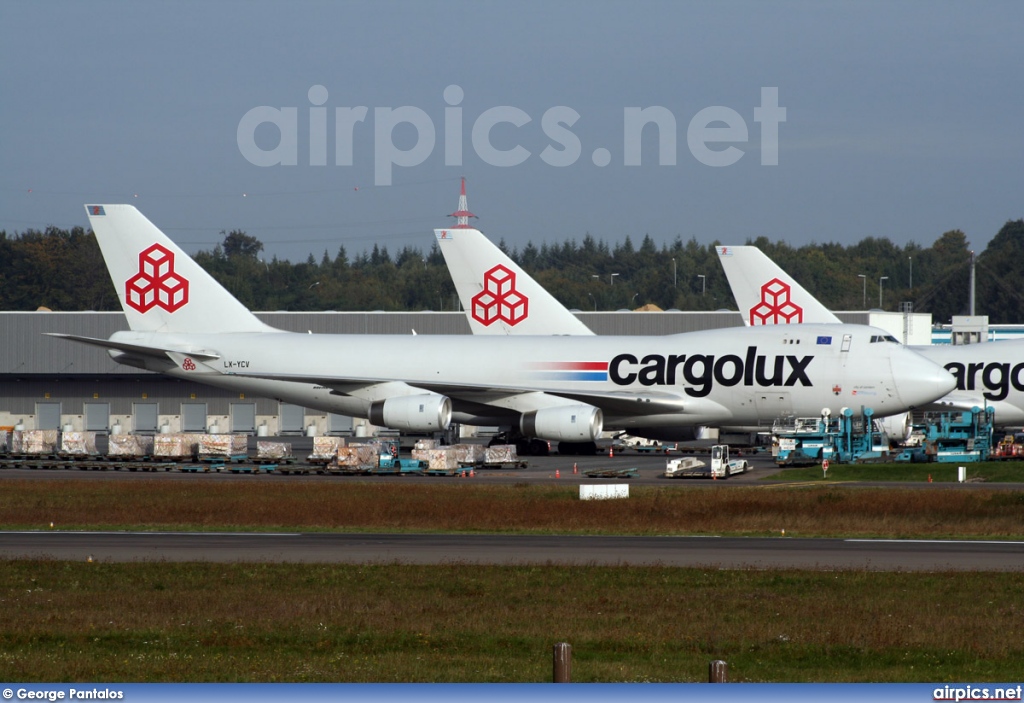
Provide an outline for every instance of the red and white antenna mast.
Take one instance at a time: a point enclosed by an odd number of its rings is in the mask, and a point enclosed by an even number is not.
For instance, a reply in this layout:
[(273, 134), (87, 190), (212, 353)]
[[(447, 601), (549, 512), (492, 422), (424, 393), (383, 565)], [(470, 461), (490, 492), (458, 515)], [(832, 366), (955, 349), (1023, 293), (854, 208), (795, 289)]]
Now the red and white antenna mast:
[(453, 228), (467, 229), (471, 227), (468, 223), (469, 217), (477, 218), (477, 216), (468, 211), (468, 203), (467, 199), (465, 177), (461, 177), (461, 190), (458, 204), (458, 208), (456, 212), (450, 214), (449, 216), (457, 218), (457, 223)]

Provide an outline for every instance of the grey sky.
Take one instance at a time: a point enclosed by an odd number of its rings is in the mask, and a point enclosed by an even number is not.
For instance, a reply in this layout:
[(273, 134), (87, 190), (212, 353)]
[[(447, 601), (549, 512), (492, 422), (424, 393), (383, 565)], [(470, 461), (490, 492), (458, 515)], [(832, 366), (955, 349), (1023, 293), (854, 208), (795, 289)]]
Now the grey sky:
[[(0, 228), (17, 232), (31, 227), (87, 225), (82, 203), (130, 201), (189, 251), (213, 247), (222, 229), (242, 228), (264, 241), (268, 254), (297, 260), (345, 245), (351, 253), (373, 245), (431, 247), (431, 228), (445, 225), (456, 205), (459, 175), (468, 178), (470, 205), (485, 233), (515, 245), (592, 235), (611, 241), (650, 234), (658, 243), (676, 238), (737, 243), (761, 235), (798, 244), (879, 237), (928, 245), (946, 230), (960, 228), (980, 250), (1006, 220), (1024, 216), (1024, 73), (1018, 40), (1024, 33), (1024, 4), (1017, 2), (773, 2), (263, 2), (6, 2), (0, 5), (0, 164)], [(421, 165), (392, 168), (392, 186), (375, 185), (375, 109), (419, 107), (436, 128), (436, 144)], [(259, 106), (298, 108), (297, 165), (260, 167), (244, 158), (236, 134), (244, 114)], [(687, 141), (689, 123), (703, 108), (727, 107), (743, 118), (749, 138), (733, 145), (744, 154), (731, 166), (708, 167), (692, 154)], [(657, 130), (652, 124), (643, 133), (642, 166), (624, 166), (624, 108), (662, 106), (676, 118), (675, 165), (659, 165)], [(530, 157), (516, 167), (493, 166), (477, 154), (470, 136), (478, 116), (499, 105), (516, 107), (532, 119), (521, 127), (499, 123), (490, 134), (495, 149), (527, 148)], [(570, 166), (554, 167), (540, 158), (545, 147), (564, 148), (541, 126), (545, 110), (564, 105), (581, 115), (568, 130), (579, 139), (581, 154)], [(762, 165), (762, 127), (754, 118), (764, 87), (776, 87), (787, 120), (779, 125), (778, 166)], [(327, 90), (327, 166), (310, 165), (309, 89), (319, 84)], [(445, 165), (445, 87), (462, 88), (462, 165)], [(352, 166), (335, 165), (334, 108), (367, 106), (367, 118), (354, 127)], [(255, 144), (268, 151), (277, 144), (277, 128), (265, 123), (254, 132)], [(417, 131), (402, 124), (392, 134), (397, 148), (413, 148)], [(593, 151), (608, 149), (608, 166), (595, 166)]]

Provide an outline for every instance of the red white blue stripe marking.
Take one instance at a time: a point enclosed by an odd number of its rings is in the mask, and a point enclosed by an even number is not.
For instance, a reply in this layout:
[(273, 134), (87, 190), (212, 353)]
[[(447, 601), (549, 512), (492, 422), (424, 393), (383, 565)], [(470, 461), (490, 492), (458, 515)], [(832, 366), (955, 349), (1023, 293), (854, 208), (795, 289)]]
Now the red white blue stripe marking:
[(608, 371), (609, 361), (578, 361), (562, 362), (536, 362), (529, 365), (534, 372), (534, 377), (540, 380), (555, 381), (608, 381)]

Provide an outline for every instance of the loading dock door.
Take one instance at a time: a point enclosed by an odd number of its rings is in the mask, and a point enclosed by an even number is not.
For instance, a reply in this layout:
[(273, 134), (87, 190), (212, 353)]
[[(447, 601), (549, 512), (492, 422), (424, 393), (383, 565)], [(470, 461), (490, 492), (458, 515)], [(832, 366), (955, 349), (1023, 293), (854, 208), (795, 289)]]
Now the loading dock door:
[(134, 403), (133, 410), (134, 419), (133, 430), (138, 433), (156, 433), (158, 428), (158, 403)]
[(255, 425), (256, 407), (255, 403), (232, 403), (230, 408), (231, 420), (231, 431), (234, 433), (242, 433), (255, 434)]
[(60, 421), (61, 419), (61, 402), (36, 402), (36, 429), (56, 430), (61, 429)]
[(110, 419), (110, 403), (84, 403), (84, 411), (85, 431), (105, 432), (109, 429)]
[(353, 417), (338, 414), (330, 413), (328, 417), (328, 434), (351, 434), (353, 430)]
[(206, 403), (182, 403), (182, 432), (206, 432), (207, 408)]
[(281, 434), (302, 434), (304, 430), (304, 418), (305, 410), (302, 406), (285, 403), (281, 403), (279, 411), (280, 415), (280, 428), (279, 430)]

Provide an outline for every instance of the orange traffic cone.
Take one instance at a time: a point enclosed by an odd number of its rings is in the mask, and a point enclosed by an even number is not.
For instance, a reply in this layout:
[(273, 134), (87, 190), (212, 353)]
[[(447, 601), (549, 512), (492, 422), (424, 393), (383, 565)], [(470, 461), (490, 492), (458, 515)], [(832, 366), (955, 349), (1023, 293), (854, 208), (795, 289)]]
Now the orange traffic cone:
[(556, 468), (555, 478), (560, 478), (560, 471), (557, 469)]
[(573, 474), (578, 474), (577, 462), (574, 462), (573, 470)]
[(928, 481), (929, 483), (933, 482), (933, 480), (931, 474), (928, 474)]
[(613, 458), (614, 456), (613, 446), (609, 446), (609, 450), (608, 455), (609, 458)]
[(475, 473), (474, 468), (471, 468), (469, 474), (470, 477), (475, 477)]

